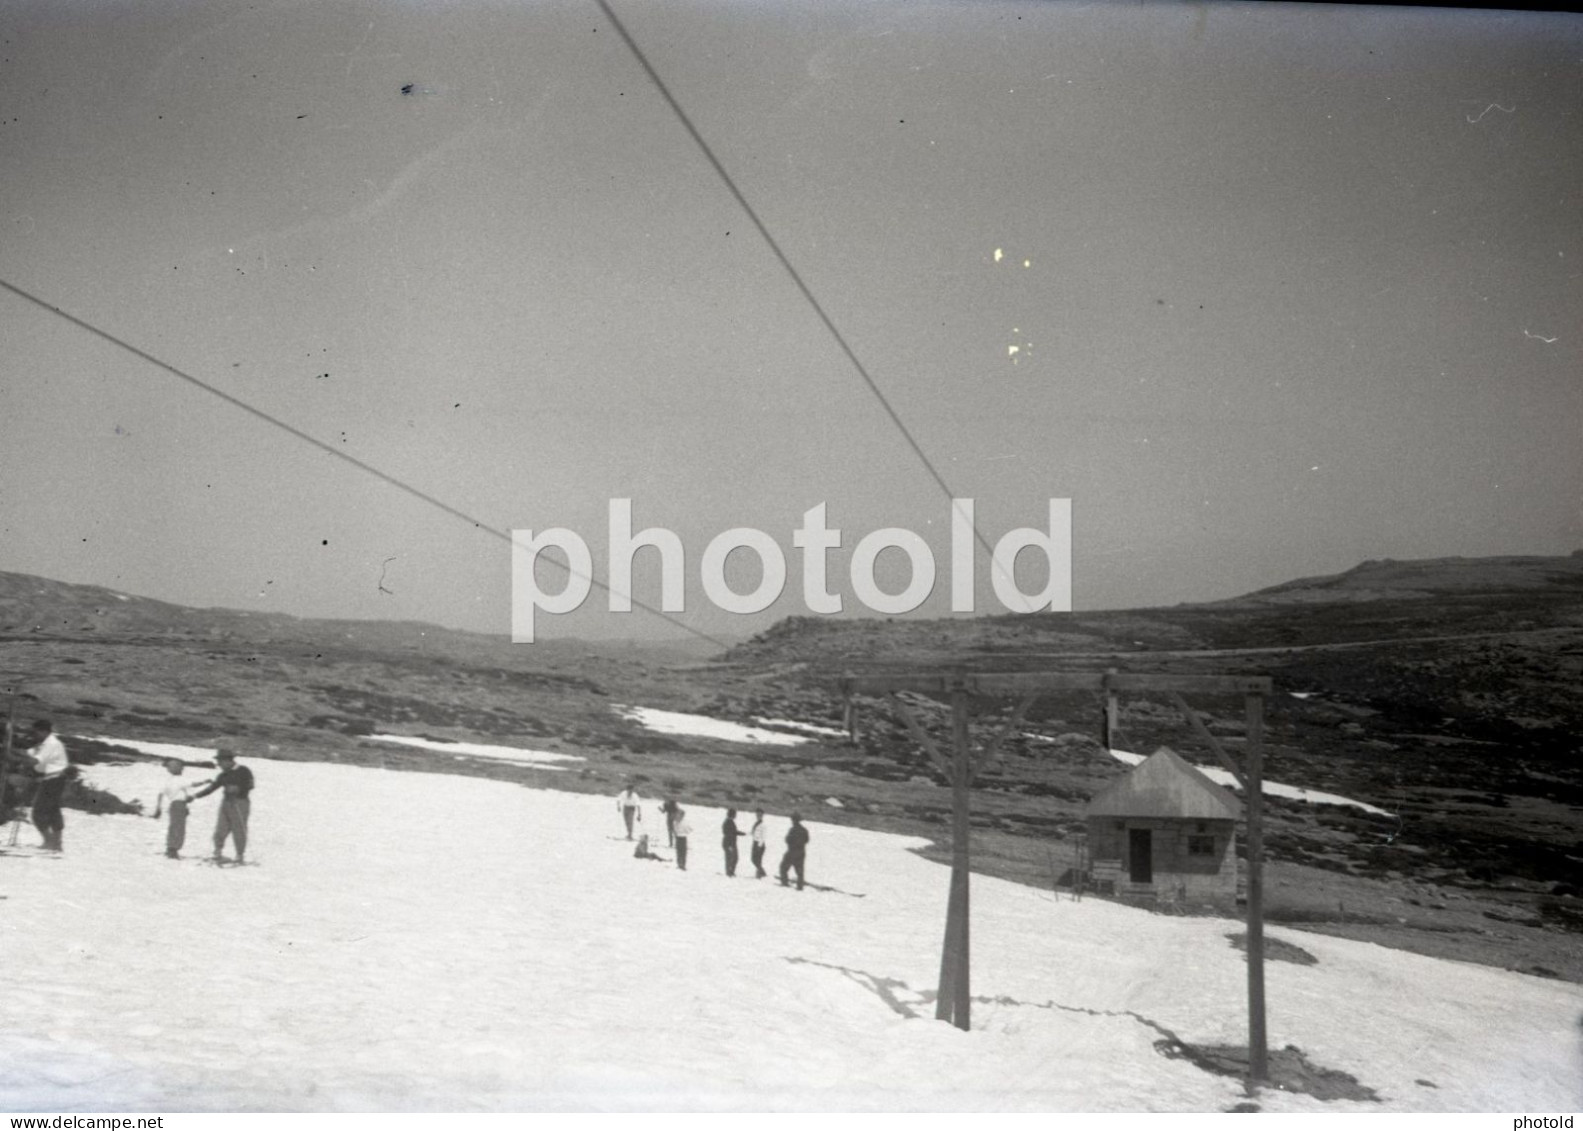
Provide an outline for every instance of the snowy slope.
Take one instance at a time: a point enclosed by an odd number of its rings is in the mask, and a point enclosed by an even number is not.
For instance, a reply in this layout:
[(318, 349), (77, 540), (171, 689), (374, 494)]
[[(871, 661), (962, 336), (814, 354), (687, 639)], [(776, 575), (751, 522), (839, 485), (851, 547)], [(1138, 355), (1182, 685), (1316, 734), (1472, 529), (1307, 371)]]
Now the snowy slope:
[[(805, 893), (721, 872), (717, 809), (691, 808), (697, 829), (692, 870), (632, 859), (612, 801), (479, 779), (254, 759), (254, 867), (224, 869), (161, 857), (162, 826), (146, 818), (68, 814), (65, 857), (0, 856), (6, 1023), (0, 1031), (0, 1110), (460, 1109), (651, 1108), (1220, 1110), (1241, 1100), (1240, 1084), (1156, 1053), (1157, 1023), (1191, 1042), (1243, 1043), (1245, 971), (1226, 920), (1162, 917), (1092, 899), (1078, 903), (1001, 881), (973, 879), (974, 1031), (966, 1034), (931, 1019), (948, 873), (906, 850), (914, 840), (811, 823), (810, 880), (840, 890)], [(1583, 988), (1315, 935), (1274, 931), (1320, 957), (1317, 965), (1268, 967), (1271, 1046), (1297, 1044), (1318, 1064), (1351, 1072), (1383, 1097), (1377, 1106), (1266, 1093), (1260, 1101), (1271, 1110), (1563, 1110), (1583, 1105), (1576, 1072)], [(122, 795), (152, 799), (164, 771), (136, 765), (91, 768), (91, 780)], [(188, 851), (204, 852), (214, 799), (197, 802)], [(788, 826), (773, 817), (774, 845)]]

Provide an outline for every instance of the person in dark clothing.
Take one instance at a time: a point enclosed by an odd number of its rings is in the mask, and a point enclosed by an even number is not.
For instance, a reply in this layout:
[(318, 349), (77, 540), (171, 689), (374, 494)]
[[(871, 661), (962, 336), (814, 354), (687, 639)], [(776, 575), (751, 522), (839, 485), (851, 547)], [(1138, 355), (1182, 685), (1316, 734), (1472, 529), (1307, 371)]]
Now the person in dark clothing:
[(789, 871), (795, 869), (797, 875), (797, 888), (801, 891), (804, 887), (804, 871), (806, 847), (810, 839), (808, 831), (801, 823), (800, 814), (794, 813), (791, 817), (792, 826), (786, 836), (785, 841), (787, 848), (780, 865), (779, 878), (782, 886), (788, 886)]
[(725, 869), (727, 877), (734, 877), (739, 858), (737, 840), (743, 835), (736, 825), (736, 809), (728, 809), (727, 814), (722, 826), (723, 844), (725, 863)]
[(692, 830), (690, 820), (683, 809), (678, 806), (675, 810), (674, 841), (677, 865), (680, 870), (686, 870), (686, 863), (688, 840)]
[(681, 810), (674, 799), (666, 798), (661, 807), (661, 811), (665, 817), (668, 846), (674, 847), (676, 836), (676, 823)]
[(763, 862), (767, 846), (767, 831), (764, 824), (764, 813), (763, 809), (756, 809), (755, 814), (755, 820), (750, 833), (751, 845), (751, 861), (756, 871), (756, 878), (764, 878), (767, 874)]
[(214, 833), (214, 858), (217, 863), (223, 860), (222, 850), (228, 837), (234, 839), (236, 850), (236, 864), (244, 863), (250, 807), (250, 794), (255, 782), (249, 768), (237, 764), (234, 753), (222, 749), (215, 757), (221, 773), (193, 796), (195, 800), (221, 789), (223, 793)]

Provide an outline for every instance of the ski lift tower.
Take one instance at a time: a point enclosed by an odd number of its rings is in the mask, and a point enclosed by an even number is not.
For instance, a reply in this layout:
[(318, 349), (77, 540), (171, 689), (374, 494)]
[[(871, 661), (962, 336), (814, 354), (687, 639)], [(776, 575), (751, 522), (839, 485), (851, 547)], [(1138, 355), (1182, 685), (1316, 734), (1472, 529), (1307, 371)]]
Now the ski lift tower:
[[(1104, 693), (1112, 721), (1115, 696), (1124, 692), (1169, 694), (1198, 738), (1206, 742), (1243, 789), (1247, 808), (1247, 933), (1249, 1080), (1255, 1084), (1268, 1078), (1264, 983), (1262, 777), (1264, 700), (1273, 688), (1270, 678), (1261, 676), (1040, 671), (1005, 673), (955, 672), (929, 674), (844, 676), (840, 684), (848, 702), (848, 728), (856, 735), (855, 694), (913, 693), (948, 699), (952, 710), (952, 752), (949, 760), (938, 748), (902, 698), (894, 701), (912, 734), (953, 785), (952, 866), (936, 1016), (964, 1030), (970, 1029), (969, 890), (970, 845), (969, 792), (975, 768), (969, 738), (970, 696), (1021, 696), (1021, 702), (984, 750), (983, 763), (995, 760), (1001, 743), (1039, 696), (1047, 692), (1076, 691)], [(1183, 699), (1183, 694), (1241, 694), (1246, 700), (1246, 748), (1243, 766), (1230, 756)]]

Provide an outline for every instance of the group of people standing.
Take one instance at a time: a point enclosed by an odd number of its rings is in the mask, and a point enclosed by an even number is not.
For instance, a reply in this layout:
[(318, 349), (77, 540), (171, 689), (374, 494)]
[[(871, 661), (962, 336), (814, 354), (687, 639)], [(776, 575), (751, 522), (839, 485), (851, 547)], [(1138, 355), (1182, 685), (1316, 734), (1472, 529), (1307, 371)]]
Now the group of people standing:
[[(156, 820), (168, 812), (165, 856), (178, 859), (185, 840), (189, 803), (216, 792), (223, 792), (213, 837), (215, 861), (223, 860), (222, 851), (228, 839), (234, 841), (237, 864), (244, 863), (253, 776), (249, 768), (238, 764), (233, 753), (222, 749), (215, 754), (219, 773), (211, 779), (190, 784), (183, 778), (185, 763), (177, 757), (163, 761), (169, 777), (159, 794), (152, 815)], [(62, 805), (65, 788), (76, 773), (65, 747), (47, 718), (34, 721), (28, 732), (33, 741), (5, 768), (7, 785), (14, 783), (32, 790), (31, 817), (42, 838), (45, 851), (62, 852), (64, 824)], [(32, 773), (28, 777), (11, 772), (24, 766), (30, 761)], [(9, 734), (5, 746), (10, 748)]]
[[(739, 861), (739, 839), (746, 834), (751, 840), (750, 858), (758, 880), (769, 874), (764, 867), (768, 836), (763, 808), (755, 809), (755, 819), (749, 831), (744, 835), (737, 823), (737, 809), (729, 808), (722, 824), (722, 843), (726, 876), (734, 878)], [(786, 849), (779, 866), (779, 882), (789, 887), (790, 875), (795, 870), (797, 889), (802, 890), (805, 884), (804, 871), (809, 834), (798, 813), (792, 813), (790, 828), (785, 837)], [(642, 859), (663, 859), (650, 850), (648, 834), (641, 831), (642, 799), (629, 782), (616, 799), (616, 807), (624, 822), (627, 840), (638, 839), (634, 855)], [(678, 869), (686, 870), (689, 840), (693, 832), (692, 823), (685, 810), (672, 799), (667, 799), (659, 806), (666, 823), (667, 845), (675, 851)]]
[(251, 791), (254, 787), (253, 775), (248, 767), (238, 764), (233, 753), (222, 749), (215, 757), (220, 771), (214, 778), (190, 785), (183, 779), (185, 764), (180, 758), (167, 758), (164, 764), (169, 777), (159, 793), (152, 816), (157, 820), (163, 812), (168, 812), (168, 820), (165, 856), (178, 860), (185, 840), (187, 818), (190, 803), (217, 791), (222, 792), (213, 838), (214, 860), (218, 863), (224, 861), (223, 850), (228, 838), (234, 842), (237, 865), (245, 863)]

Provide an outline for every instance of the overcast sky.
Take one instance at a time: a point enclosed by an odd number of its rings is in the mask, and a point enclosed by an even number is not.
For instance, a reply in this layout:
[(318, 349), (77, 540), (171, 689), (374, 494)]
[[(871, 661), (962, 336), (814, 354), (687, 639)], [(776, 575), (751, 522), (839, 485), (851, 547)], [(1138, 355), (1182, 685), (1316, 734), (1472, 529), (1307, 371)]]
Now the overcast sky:
[[(615, 2), (615, 11), (954, 494), (974, 498), (985, 538), (1046, 522), (1049, 498), (1072, 498), (1074, 607), (1087, 610), (1218, 598), (1373, 558), (1568, 552), (1583, 546), (1583, 20), (1530, 13), (1238, 5)], [(602, 580), (608, 499), (631, 497), (637, 526), (674, 529), (688, 548), (688, 625), (735, 636), (805, 609), (792, 530), (820, 502), (843, 535), (830, 586), (860, 613), (844, 571), (856, 540), (881, 526), (915, 530), (933, 545), (940, 576), (920, 615), (947, 611), (950, 509), (946, 497), (595, 3), (72, 3), (8, 0), (0, 20), (0, 277), (496, 529), (566, 527), (587, 536)], [(503, 634), (511, 624), (508, 545), (9, 293), (0, 292), (0, 567), (178, 601), (322, 616), (412, 618)], [(756, 618), (719, 612), (698, 590), (699, 555), (713, 535), (743, 525), (769, 532), (791, 564), (784, 599)], [(677, 636), (646, 613), (610, 614), (597, 591), (579, 615), (539, 619), (541, 635)], [(650, 550), (637, 558), (639, 600), (660, 598)], [(978, 610), (998, 613), (981, 550)], [(905, 584), (899, 551), (886, 552), (881, 576)]]

